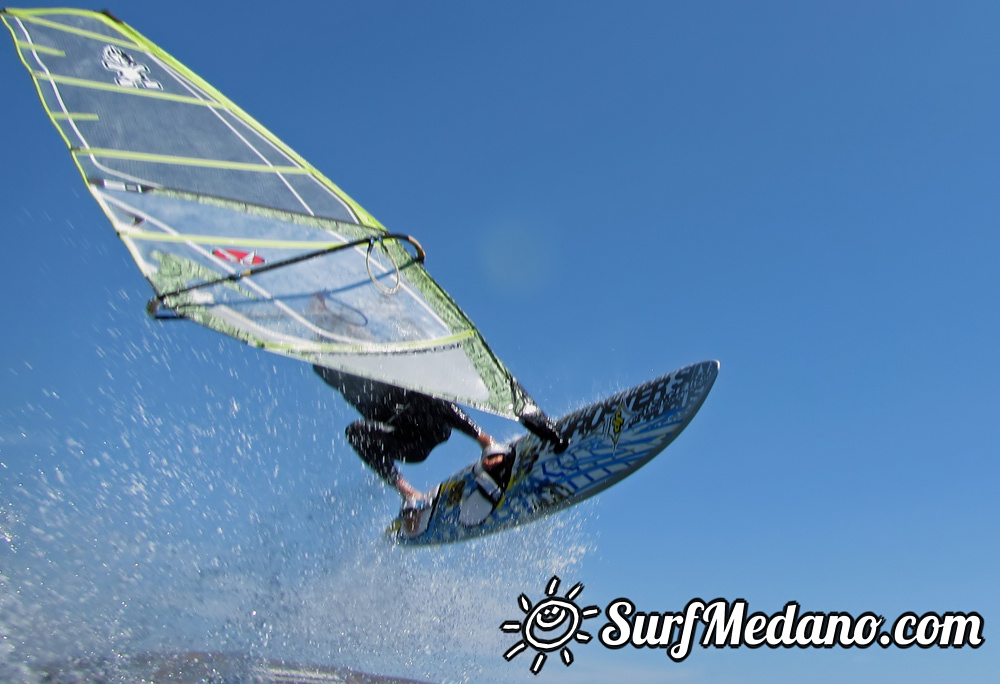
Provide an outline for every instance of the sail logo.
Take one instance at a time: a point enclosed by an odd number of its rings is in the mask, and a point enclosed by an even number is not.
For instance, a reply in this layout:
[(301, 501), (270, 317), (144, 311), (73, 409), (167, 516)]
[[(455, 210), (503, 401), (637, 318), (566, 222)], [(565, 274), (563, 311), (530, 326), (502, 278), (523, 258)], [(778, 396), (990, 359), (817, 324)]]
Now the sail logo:
[(264, 263), (264, 259), (255, 252), (248, 252), (241, 250), (220, 248), (213, 250), (212, 255), (226, 262), (246, 266), (259, 265)]
[(118, 86), (142, 89), (151, 89), (162, 90), (161, 82), (149, 78), (149, 68), (144, 64), (137, 63), (130, 55), (119, 48), (111, 45), (106, 45), (103, 50), (102, 57), (102, 64), (105, 69), (116, 73), (115, 82)]
[(499, 628), (506, 633), (520, 633), (522, 638), (507, 650), (502, 657), (509, 662), (530, 646), (537, 653), (529, 669), (535, 675), (539, 674), (547, 659), (547, 654), (559, 650), (561, 659), (567, 667), (573, 663), (573, 655), (567, 644), (574, 640), (580, 643), (588, 643), (593, 636), (579, 628), (584, 620), (598, 615), (602, 612), (596, 605), (581, 609), (574, 600), (584, 590), (581, 583), (576, 584), (562, 597), (557, 596), (560, 580), (559, 576), (553, 576), (545, 589), (546, 598), (534, 605), (523, 592), (518, 599), (519, 608), (527, 615), (523, 621), (505, 621)]

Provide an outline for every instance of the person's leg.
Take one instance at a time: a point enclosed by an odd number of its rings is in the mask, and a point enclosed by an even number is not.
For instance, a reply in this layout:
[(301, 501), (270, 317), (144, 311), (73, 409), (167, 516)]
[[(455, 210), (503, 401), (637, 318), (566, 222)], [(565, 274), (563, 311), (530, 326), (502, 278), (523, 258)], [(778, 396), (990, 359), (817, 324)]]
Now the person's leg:
[[(481, 428), (459, 407), (452, 403), (422, 395), (412, 395), (404, 419), (416, 425), (447, 425), (475, 438), (482, 451), (481, 459), (474, 469), (475, 478), (480, 487), (494, 503), (500, 500), (509, 484), (513, 473), (514, 455), (509, 446), (499, 443)], [(438, 441), (444, 441), (445, 437)]]
[(349, 443), (362, 460), (386, 482), (395, 488), (406, 499), (421, 498), (421, 493), (402, 477), (395, 464), (395, 457), (399, 444), (392, 428), (377, 422), (361, 420), (350, 424), (346, 429), (346, 436)]

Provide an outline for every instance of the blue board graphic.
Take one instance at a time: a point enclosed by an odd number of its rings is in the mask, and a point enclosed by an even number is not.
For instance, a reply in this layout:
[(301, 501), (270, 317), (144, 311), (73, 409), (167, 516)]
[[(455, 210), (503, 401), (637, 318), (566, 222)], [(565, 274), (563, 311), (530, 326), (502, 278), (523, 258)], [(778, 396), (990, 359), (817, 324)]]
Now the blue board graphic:
[(718, 361), (706, 361), (677, 370), (569, 414), (556, 422), (559, 431), (570, 438), (570, 447), (561, 454), (554, 453), (552, 446), (533, 435), (522, 436), (512, 444), (516, 454), (512, 478), (505, 494), (495, 507), (484, 499), (475, 482), (471, 465), (439, 485), (430, 507), (422, 516), (420, 533), (407, 532), (401, 517), (395, 520), (386, 533), (400, 544), (421, 545), (448, 543), (480, 536), (534, 520), (585, 500), (633, 473), (671, 443), (694, 417), (713, 385), (719, 370)]

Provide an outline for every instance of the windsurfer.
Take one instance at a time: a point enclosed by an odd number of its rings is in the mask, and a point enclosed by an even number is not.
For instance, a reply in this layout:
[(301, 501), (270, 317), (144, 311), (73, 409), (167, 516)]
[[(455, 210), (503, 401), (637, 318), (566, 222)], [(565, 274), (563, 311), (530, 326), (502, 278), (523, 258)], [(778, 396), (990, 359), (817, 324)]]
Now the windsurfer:
[(389, 484), (396, 488), (404, 500), (403, 512), (420, 510), (426, 503), (426, 496), (410, 484), (399, 471), (396, 462), (417, 463), (424, 461), (435, 447), (447, 440), (454, 428), (475, 439), (482, 449), (482, 459), (476, 470), (476, 480), (489, 498), (498, 500), (509, 482), (513, 463), (509, 449), (485, 432), (457, 405), (413, 391), (343, 373), (320, 366), (314, 366), (315, 372), (361, 414), (364, 419), (351, 423), (346, 430), (347, 440), (364, 462)]

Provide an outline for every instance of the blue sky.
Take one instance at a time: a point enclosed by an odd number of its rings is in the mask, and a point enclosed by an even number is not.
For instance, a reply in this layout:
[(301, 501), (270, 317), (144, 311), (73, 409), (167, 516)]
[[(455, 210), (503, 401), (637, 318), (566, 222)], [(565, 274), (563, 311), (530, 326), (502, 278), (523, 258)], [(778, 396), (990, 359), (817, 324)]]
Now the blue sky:
[[(989, 681), (1000, 667), (992, 637), (998, 601), (997, 384), (1000, 133), (1000, 49), (994, 36), (1000, 11), (993, 3), (598, 3), (203, 3), (118, 2), (111, 10), (212, 83), (329, 176), (392, 230), (414, 234), (428, 250), (428, 269), (464, 308), (517, 377), (552, 415), (694, 361), (720, 359), (721, 375), (703, 410), (677, 442), (636, 476), (558, 518), (474, 544), (400, 554), (377, 541), (395, 497), (367, 475), (340, 435), (351, 414), (303, 365), (254, 351), (191, 324), (150, 322), (143, 311), (149, 289), (83, 187), (10, 45), (0, 49), (4, 143), (0, 175), (7, 257), (0, 272), (0, 376), (0, 563), (7, 641), (0, 668), (83, 651), (224, 648), (440, 681), (607, 681), (762, 682)], [(535, 678), (524, 656), (506, 664), (500, 622), (517, 617), (516, 595), (539, 596), (552, 573), (586, 584), (581, 600), (602, 606), (623, 595), (647, 611), (679, 611), (691, 598), (745, 598), (753, 610), (777, 612), (794, 599), (806, 610), (880, 613), (978, 611), (986, 620), (986, 643), (979, 650), (696, 650), (680, 665), (657, 651), (578, 645), (571, 668), (552, 662)], [(472, 459), (472, 443), (457, 436), (426, 465), (406, 472), (427, 487)], [(514, 436), (517, 425), (480, 416), (500, 437)], [(35, 634), (58, 634), (41, 648)]]

